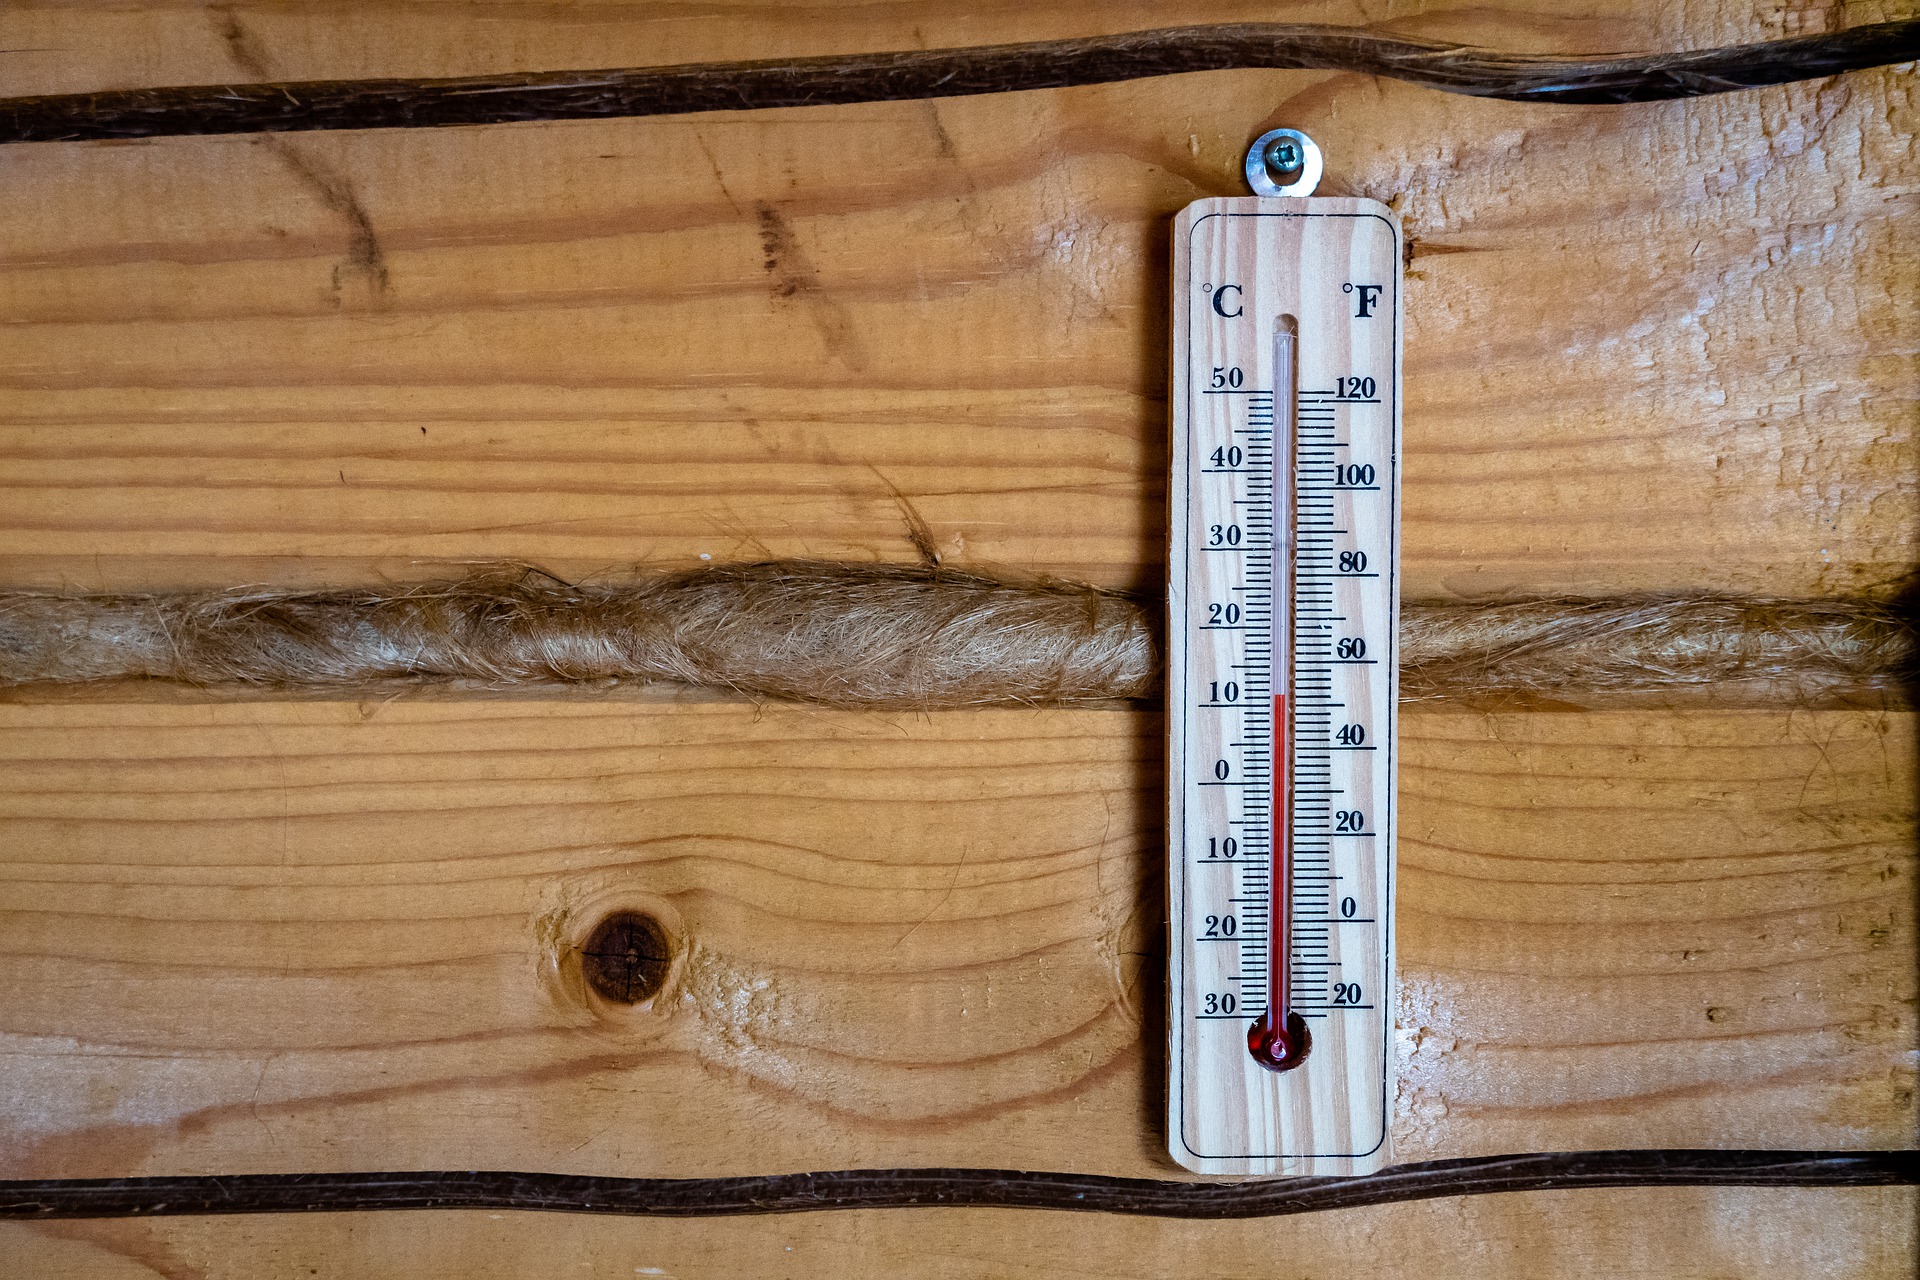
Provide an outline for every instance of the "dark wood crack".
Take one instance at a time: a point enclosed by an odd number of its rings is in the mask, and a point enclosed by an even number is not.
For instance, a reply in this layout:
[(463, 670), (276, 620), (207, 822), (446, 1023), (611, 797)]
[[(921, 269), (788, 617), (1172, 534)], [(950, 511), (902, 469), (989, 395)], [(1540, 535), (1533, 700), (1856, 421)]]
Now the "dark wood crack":
[(1407, 1164), (1357, 1178), (1314, 1177), (1242, 1182), (1195, 1182), (981, 1169), (854, 1170), (747, 1177), (644, 1179), (491, 1171), (276, 1174), (0, 1182), (0, 1220), (444, 1209), (526, 1210), (676, 1217), (720, 1216), (907, 1207), (993, 1207), (1098, 1212), (1192, 1219), (1232, 1219), (1290, 1215), (1437, 1198), (1521, 1191), (1663, 1187), (1855, 1187), (1920, 1185), (1920, 1154), (1913, 1151), (1616, 1150), (1508, 1155)]
[(1522, 55), (1373, 34), (1350, 27), (1304, 24), (1232, 24), (1187, 26), (1087, 38), (938, 50), (622, 69), (503, 74), (449, 79), (346, 80), (129, 89), (0, 100), (0, 143), (318, 130), (437, 127), (927, 99), (1089, 85), (1175, 74), (1247, 68), (1332, 70), (1377, 75), (1454, 93), (1522, 101), (1595, 104), (1658, 101), (1799, 81), (1920, 58), (1920, 19), (1905, 19), (1798, 38), (1700, 50), (1593, 58)]

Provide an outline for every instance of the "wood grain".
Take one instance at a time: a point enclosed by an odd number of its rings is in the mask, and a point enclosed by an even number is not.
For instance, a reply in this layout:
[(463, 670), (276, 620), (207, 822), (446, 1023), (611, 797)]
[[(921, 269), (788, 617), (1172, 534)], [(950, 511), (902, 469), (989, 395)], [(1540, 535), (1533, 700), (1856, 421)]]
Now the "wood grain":
[[(1915, 564), (1914, 79), (1898, 70), (1686, 104), (1595, 110), (1470, 102), (1324, 73), (1247, 72), (951, 103), (382, 135), (39, 146), (0, 152), (0, 582), (104, 589), (443, 577), (449, 562), (520, 556), (564, 572), (777, 555), (915, 559), (897, 487), (949, 561), (1157, 587), (1163, 570), (1166, 219), (1195, 197), (1236, 194), (1243, 146), (1270, 124), (1304, 127), (1331, 155), (1328, 191), (1393, 201), (1410, 237), (1405, 578), (1411, 595), (1654, 588), (1832, 594), (1885, 587)], [(1137, 712), (876, 717), (710, 705), (399, 703), (0, 707), (0, 1016), (8, 1176), (498, 1166), (632, 1174), (978, 1163), (1162, 1176), (1158, 1042), (1159, 721)], [(1914, 719), (1785, 709), (1775, 713), (1410, 715), (1403, 861), (1400, 1158), (1564, 1147), (1912, 1145)], [(1302, 1274), (1705, 1274), (1910, 1275), (1915, 1244), (1907, 1190), (1536, 1193), (1227, 1228), (965, 1210), (666, 1225), (484, 1213), (7, 1227), (15, 1268), (52, 1275), (707, 1274), (1247, 1274), (1286, 1250)], [(804, 5), (249, 3), (82, 6), (26, 0), (0, 10), (4, 92), (690, 61), (1066, 37), (1153, 25), (1140, 3)], [(1907, 15), (1881, 5), (1604, 2), (1571, 15), (1530, 5), (1397, 7), (1386, 31), (1545, 52), (1714, 45)], [(615, 1012), (589, 1005), (552, 960), (565, 931), (608, 903), (643, 900), (688, 939), (680, 1001)], [(1189, 20), (1371, 21), (1352, 3), (1201, 3)]]
[[(0, 1225), (0, 1246), (23, 1272), (57, 1280), (147, 1280), (155, 1276), (250, 1280), (256, 1277), (395, 1278), (452, 1273), (480, 1280), (542, 1274), (629, 1280), (634, 1276), (731, 1277), (746, 1274), (833, 1280), (850, 1274), (1033, 1278), (1153, 1274), (1231, 1280), (1285, 1266), (1287, 1275), (1496, 1278), (1583, 1274), (1597, 1264), (1618, 1275), (1902, 1277), (1909, 1274), (1919, 1200), (1909, 1188), (1834, 1191), (1677, 1190), (1531, 1193), (1242, 1223), (1174, 1223), (1007, 1210), (874, 1211), (771, 1220), (643, 1221), (518, 1213), (422, 1213)], [(1713, 1224), (1689, 1238), (1680, 1224)]]
[[(1328, 190), (1394, 202), (1409, 233), (1407, 584), (1411, 594), (1707, 586), (1816, 595), (1884, 585), (1914, 561), (1912, 353), (1920, 345), (1905, 172), (1913, 121), (1910, 77), (1887, 71), (1703, 102), (1606, 110), (1460, 101), (1355, 77), (1240, 72), (1002, 99), (484, 130), (15, 148), (0, 156), (0, 176), (17, 198), (0, 263), (9, 341), (0, 356), (0, 579), (97, 587), (418, 578), (420, 560), (523, 557), (573, 575), (629, 562), (786, 555), (910, 558), (896, 485), (955, 565), (1027, 567), (1126, 585), (1158, 582), (1164, 487), (1165, 218), (1195, 197), (1235, 193), (1244, 142), (1280, 116), (1318, 137), (1332, 159)], [(355, 31), (345, 13), (239, 7), (219, 12), (22, 9), (3, 47), (105, 49), (98, 62), (21, 54), (18, 88), (114, 75), (143, 22), (149, 84), (258, 65), (275, 76), (390, 69), (406, 47), (418, 73), (516, 54), (556, 66), (619, 26), (610, 10), (572, 25), (530, 8), (468, 50), (411, 11)], [(1586, 21), (1429, 15), (1420, 30), (1575, 48), (1616, 46), (1661, 30), (1626, 8)], [(888, 25), (808, 28), (770, 10), (767, 53), (914, 39)], [(674, 30), (648, 57), (704, 57), (728, 38), (715, 25), (637, 22), (604, 55), (626, 57), (663, 26)], [(1081, 21), (1124, 28), (1134, 11), (1093, 9)], [(1013, 38), (1045, 25), (1031, 16), (994, 29)]]
[[(1161, 841), (1158, 717), (1116, 712), (982, 712), (903, 717), (708, 704), (638, 715), (631, 706), (338, 704), (0, 708), (7, 998), (6, 1170), (15, 1177), (373, 1168), (527, 1168), (634, 1176), (967, 1164), (1165, 1174), (1158, 1043)], [(1397, 1154), (1402, 1159), (1580, 1146), (1899, 1146), (1913, 1125), (1912, 719), (1890, 713), (1621, 714), (1407, 715), (1404, 726)], [(615, 906), (652, 911), (681, 944), (668, 992), (637, 1009), (596, 1003), (579, 985), (569, 942)]]

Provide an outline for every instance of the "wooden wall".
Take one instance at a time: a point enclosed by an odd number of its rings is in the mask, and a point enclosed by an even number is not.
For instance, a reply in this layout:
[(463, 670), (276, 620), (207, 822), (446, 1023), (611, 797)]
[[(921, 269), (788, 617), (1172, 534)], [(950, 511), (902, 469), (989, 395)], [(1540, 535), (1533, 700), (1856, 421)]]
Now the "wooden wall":
[[(525, 558), (569, 575), (778, 555), (913, 560), (896, 489), (925, 518), (947, 563), (1155, 589), (1163, 572), (1166, 221), (1193, 198), (1233, 193), (1246, 140), (1280, 122), (1308, 130), (1329, 153), (1328, 190), (1392, 201), (1408, 234), (1405, 582), (1410, 597), (1656, 588), (1829, 594), (1892, 589), (1916, 564), (1916, 94), (1912, 67), (1681, 104), (1575, 109), (1469, 101), (1348, 75), (1234, 72), (1017, 96), (635, 121), (0, 148), (0, 584), (98, 588), (414, 581), (476, 559)], [(1175, 1176), (1160, 1135), (1161, 720), (1149, 710), (864, 714), (704, 701), (101, 701), (0, 701), (0, 1177), (483, 1167), (658, 1176), (937, 1164)], [(1911, 713), (1784, 707), (1743, 710), (1414, 710), (1404, 717), (1398, 1159), (1599, 1147), (1906, 1147), (1915, 1144), (1915, 722)], [(1909, 1275), (1916, 1244), (1911, 1190), (1546, 1192), (1217, 1226), (1006, 1211), (906, 1211), (670, 1223), (469, 1213), (14, 1225), (0, 1246), (47, 1276), (988, 1275), (1305, 1274)], [(623, 65), (979, 43), (1241, 18), (1331, 21), (1533, 51), (1705, 46), (1902, 15), (1899, 5), (1606, 0), (1585, 6), (1319, 3), (1013, 3), (283, 2), (82, 4), (16, 0), (0, 16), (0, 92)], [(682, 942), (668, 992), (636, 1011), (595, 1002), (570, 957), (584, 929), (621, 905), (657, 912)]]

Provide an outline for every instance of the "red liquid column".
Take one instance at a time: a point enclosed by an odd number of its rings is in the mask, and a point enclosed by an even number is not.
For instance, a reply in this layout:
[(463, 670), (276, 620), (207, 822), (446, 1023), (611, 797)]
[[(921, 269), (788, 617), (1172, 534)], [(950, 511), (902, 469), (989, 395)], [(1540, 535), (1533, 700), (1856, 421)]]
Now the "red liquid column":
[(1305, 1018), (1291, 1009), (1290, 980), (1293, 844), (1294, 737), (1289, 720), (1293, 693), (1293, 619), (1297, 565), (1296, 485), (1298, 377), (1298, 332), (1295, 317), (1281, 316), (1274, 335), (1273, 418), (1274, 571), (1271, 619), (1273, 759), (1269, 849), (1271, 890), (1268, 938), (1268, 1007), (1248, 1030), (1248, 1048), (1256, 1061), (1270, 1070), (1284, 1071), (1300, 1065), (1312, 1048)]

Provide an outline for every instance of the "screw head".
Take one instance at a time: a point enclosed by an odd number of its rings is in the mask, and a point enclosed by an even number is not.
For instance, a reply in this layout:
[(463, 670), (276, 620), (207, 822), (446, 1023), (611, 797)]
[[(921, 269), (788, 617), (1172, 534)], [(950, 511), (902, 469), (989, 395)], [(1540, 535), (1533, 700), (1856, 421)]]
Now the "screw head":
[(1279, 173), (1291, 173), (1299, 170), (1304, 165), (1304, 155), (1298, 142), (1290, 138), (1279, 138), (1269, 145), (1266, 154), (1266, 160), (1270, 168)]
[(1246, 150), (1243, 168), (1247, 185), (1257, 197), (1303, 197), (1312, 195), (1322, 176), (1322, 158), (1319, 149), (1310, 138), (1290, 128), (1268, 130), (1254, 140)]

